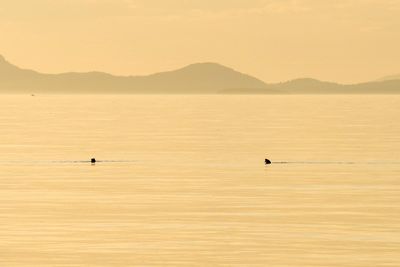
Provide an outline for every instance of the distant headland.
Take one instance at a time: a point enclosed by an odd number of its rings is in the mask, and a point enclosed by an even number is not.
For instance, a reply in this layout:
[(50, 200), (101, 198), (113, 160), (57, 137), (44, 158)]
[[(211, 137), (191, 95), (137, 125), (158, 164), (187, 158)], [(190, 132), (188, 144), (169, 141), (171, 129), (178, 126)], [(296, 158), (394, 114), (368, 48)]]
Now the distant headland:
[(100, 72), (49, 74), (40, 73), (35, 71), (20, 68), (8, 62), (4, 57), (0, 55), (0, 93), (15, 94), (36, 94), (40, 93), (47, 94), (400, 94), (400, 76), (389, 76), (380, 80), (357, 84), (346, 85), (306, 78), (273, 84), (262, 81), (254, 77), (216, 63), (199, 63), (190, 65), (181, 69), (144, 76), (117, 76)]

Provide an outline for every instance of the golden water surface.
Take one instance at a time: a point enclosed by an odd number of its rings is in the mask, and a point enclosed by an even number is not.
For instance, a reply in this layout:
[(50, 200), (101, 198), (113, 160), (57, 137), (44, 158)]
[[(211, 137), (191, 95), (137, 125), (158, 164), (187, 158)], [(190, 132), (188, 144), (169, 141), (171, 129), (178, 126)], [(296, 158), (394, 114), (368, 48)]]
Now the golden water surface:
[[(263, 266), (291, 267), (300, 266), (353, 267), (400, 266), (400, 96), (42, 96), (0, 96), (0, 267), (66, 266)], [(267, 157), (276, 162), (284, 162), (265, 167), (263, 161)], [(102, 161), (93, 166), (87, 162), (92, 156)]]

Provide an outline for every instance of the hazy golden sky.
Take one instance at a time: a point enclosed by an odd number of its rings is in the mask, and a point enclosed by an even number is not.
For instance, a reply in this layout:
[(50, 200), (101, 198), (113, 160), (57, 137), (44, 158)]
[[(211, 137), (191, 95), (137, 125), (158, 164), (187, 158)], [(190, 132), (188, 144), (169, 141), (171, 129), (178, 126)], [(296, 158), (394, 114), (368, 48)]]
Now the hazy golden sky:
[(285, 80), (300, 77), (311, 77), (342, 82), (354, 82), (371, 80), (386, 75), (400, 73), (400, 0), (0, 0), (0, 53), (11, 62), (23, 67), (51, 73), (70, 71), (85, 71), (96, 70), (119, 74), (144, 74), (178, 68), (191, 63), (208, 61), (217, 62), (256, 76), (268, 82)]

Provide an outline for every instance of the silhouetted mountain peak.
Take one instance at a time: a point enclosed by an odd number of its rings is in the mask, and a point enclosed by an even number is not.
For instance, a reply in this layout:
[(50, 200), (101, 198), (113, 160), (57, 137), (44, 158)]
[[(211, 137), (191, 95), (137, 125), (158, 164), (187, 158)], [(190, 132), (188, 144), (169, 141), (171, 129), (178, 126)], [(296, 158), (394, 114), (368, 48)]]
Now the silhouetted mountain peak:
[(210, 62), (206, 62), (204, 63), (198, 63), (192, 64), (178, 70), (177, 71), (179, 72), (203, 74), (207, 74), (211, 73), (215, 74), (228, 73), (238, 73), (238, 72), (231, 68), (222, 65), (217, 63)]
[(4, 55), (3, 57), (0, 53), (0, 64), (8, 63), (4, 57)]
[(12, 64), (6, 60), (4, 56), (0, 55), (0, 68), (1, 72), (0, 74), (5, 74), (9, 76), (12, 75), (17, 74), (15, 75), (24, 74), (30, 73), (29, 74), (35, 73), (34, 71), (22, 69)]
[(201, 63), (197, 63), (191, 64), (183, 68), (184, 69), (199, 69), (197, 70), (206, 69), (211, 69), (228, 70), (232, 70), (232, 69), (222, 65), (218, 63), (210, 62), (203, 62)]
[(7, 61), (4, 56), (0, 55), (0, 67), (2, 71), (7, 71), (5, 72), (12, 71), (19, 69), (20, 68), (18, 68)]
[(12, 64), (8, 61), (6, 59), (4, 56), (0, 55), (0, 67), (4, 70), (18, 70), (16, 69), (20, 70), (21, 69), (16, 66)]
[(166, 84), (175, 85), (176, 88), (180, 87), (182, 89), (200, 92), (213, 92), (230, 88), (263, 88), (267, 85), (262, 81), (249, 75), (242, 73), (230, 68), (217, 63), (205, 62), (207, 63), (195, 63), (174, 71), (163, 72), (148, 76), (147, 78), (157, 79), (160, 84)]

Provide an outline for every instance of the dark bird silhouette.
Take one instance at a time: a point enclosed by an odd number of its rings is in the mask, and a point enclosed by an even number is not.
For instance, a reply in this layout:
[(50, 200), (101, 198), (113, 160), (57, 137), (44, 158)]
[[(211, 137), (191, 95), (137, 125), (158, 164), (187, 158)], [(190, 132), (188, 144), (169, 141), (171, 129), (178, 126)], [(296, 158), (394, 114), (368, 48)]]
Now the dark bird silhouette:
[(268, 159), (265, 159), (265, 165), (269, 165), (273, 163)]

